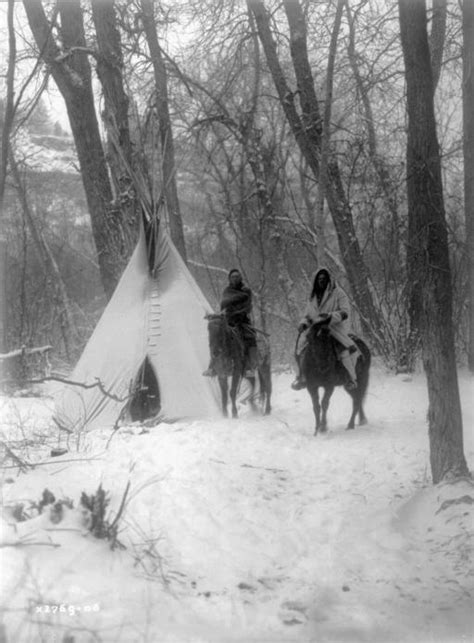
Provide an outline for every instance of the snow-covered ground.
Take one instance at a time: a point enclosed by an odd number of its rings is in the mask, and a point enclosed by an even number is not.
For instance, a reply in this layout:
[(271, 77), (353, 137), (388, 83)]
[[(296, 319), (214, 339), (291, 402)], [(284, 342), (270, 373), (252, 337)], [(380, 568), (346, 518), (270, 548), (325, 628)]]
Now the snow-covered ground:
[[(289, 373), (274, 376), (273, 412), (270, 417), (253, 416), (242, 406), (240, 419), (124, 427), (114, 434), (98, 431), (69, 442), (68, 453), (51, 459), (50, 448), (67, 444), (50, 423), (51, 403), (48, 399), (1, 399), (2, 433), (22, 459), (39, 465), (20, 473), (8, 456), (2, 482), (4, 508), (1, 549), (3, 632), (9, 642), (100, 641), (175, 643), (305, 641), (450, 643), (473, 640), (472, 606), (474, 589), (473, 548), (474, 485), (469, 481), (431, 486), (426, 418), (427, 396), (424, 375), (396, 376), (374, 367), (366, 407), (369, 424), (346, 432), (351, 400), (342, 390), (334, 393), (329, 412), (330, 433), (313, 438), (313, 415), (307, 391), (292, 392)], [(87, 530), (87, 514), (79, 508), (80, 493), (94, 494), (100, 484), (110, 495), (109, 522), (118, 510), (128, 482), (130, 486), (119, 525), (119, 540), (125, 547), (112, 550), (106, 540), (94, 538)], [(460, 372), (465, 432), (465, 452), (471, 470), (474, 458), (472, 377)], [(47, 487), (58, 500), (69, 498), (75, 508), (33, 510)], [(19, 502), (30, 519), (15, 522)]]

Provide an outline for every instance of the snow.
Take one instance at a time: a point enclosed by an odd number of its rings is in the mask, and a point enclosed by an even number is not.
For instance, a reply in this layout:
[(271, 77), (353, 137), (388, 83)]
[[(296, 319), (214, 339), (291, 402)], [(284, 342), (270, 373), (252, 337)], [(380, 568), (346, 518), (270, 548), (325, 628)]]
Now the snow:
[[(149, 427), (135, 424), (113, 433), (100, 431), (64, 439), (51, 422), (52, 404), (49, 398), (1, 398), (2, 434), (22, 460), (38, 465), (21, 472), (8, 457), (1, 482), (4, 506), (0, 546), (2, 576), (0, 587), (4, 628), (9, 641), (63, 641), (68, 633), (76, 641), (142, 641), (172, 643), (307, 641), (316, 642), (458, 642), (473, 640), (472, 601), (474, 583), (472, 526), (474, 490), (471, 480), (433, 486), (430, 482), (425, 376), (397, 376), (374, 367), (366, 403), (369, 424), (346, 432), (351, 400), (343, 391), (335, 391), (329, 410), (329, 434), (316, 437), (308, 392), (290, 390), (291, 373), (275, 374), (272, 416), (253, 415), (242, 405), (238, 420), (179, 422)], [(109, 520), (117, 513), (128, 481), (131, 485), (117, 536), (125, 548), (112, 549), (106, 540), (94, 538), (87, 529), (88, 516), (79, 506), (80, 492), (95, 493), (100, 484), (110, 495)], [(474, 457), (472, 376), (459, 373), (463, 406), (466, 456), (471, 469)], [(31, 506), (47, 487), (59, 499), (72, 499), (74, 508), (63, 505), (59, 515), (51, 506), (39, 514)], [(18, 502), (31, 517), (18, 523), (12, 516)], [(69, 448), (63, 456), (51, 458), (50, 450), (58, 446)]]
[(30, 170), (41, 172), (61, 172), (69, 174), (77, 174), (77, 156), (72, 137), (68, 136), (40, 135), (32, 135), (26, 130), (22, 129), (16, 133), (16, 146), (21, 150), (23, 157), (27, 160)]

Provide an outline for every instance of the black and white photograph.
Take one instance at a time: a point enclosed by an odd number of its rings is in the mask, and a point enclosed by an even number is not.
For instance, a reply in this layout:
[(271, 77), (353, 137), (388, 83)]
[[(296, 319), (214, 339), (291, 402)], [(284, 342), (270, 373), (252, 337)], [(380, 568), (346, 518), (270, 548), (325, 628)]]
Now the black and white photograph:
[(474, 643), (474, 43), (474, 0), (0, 0), (0, 643)]

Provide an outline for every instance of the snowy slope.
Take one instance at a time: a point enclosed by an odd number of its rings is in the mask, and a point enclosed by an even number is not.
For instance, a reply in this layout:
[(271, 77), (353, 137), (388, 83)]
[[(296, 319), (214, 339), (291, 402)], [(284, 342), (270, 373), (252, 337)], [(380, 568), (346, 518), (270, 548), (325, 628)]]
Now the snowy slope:
[[(472, 640), (472, 600), (474, 585), (472, 524), (474, 489), (470, 480), (431, 487), (426, 419), (427, 397), (424, 376), (396, 376), (374, 369), (366, 405), (369, 425), (345, 432), (351, 402), (342, 390), (335, 393), (329, 411), (330, 433), (314, 438), (309, 394), (290, 390), (291, 374), (275, 375), (272, 417), (253, 416), (242, 406), (240, 419), (125, 428), (113, 435), (97, 432), (82, 437), (77, 446), (71, 438), (68, 453), (58, 458), (47, 457), (58, 439), (49, 422), (48, 400), (2, 399), (3, 434), (15, 440), (25, 459), (44, 463), (19, 475), (16, 468), (5, 469), (3, 480), (4, 516), (1, 554), (3, 620), (9, 641), (61, 641), (68, 632), (78, 641), (222, 642), (226, 641), (453, 642)], [(111, 494), (110, 517), (117, 511), (128, 481), (131, 486), (118, 537), (127, 548), (111, 550), (106, 541), (93, 538), (85, 527), (86, 516), (77, 508), (82, 490), (92, 495), (100, 484)], [(10, 513), (19, 501), (33, 517), (30, 501), (38, 502), (46, 486), (58, 498), (72, 498), (75, 509), (64, 509), (62, 520), (47, 512), (16, 524)], [(471, 468), (474, 459), (472, 378), (460, 373), (466, 438), (465, 451)], [(37, 438), (28, 446), (20, 442), (35, 433)]]
[(78, 170), (78, 165), (77, 156), (72, 136), (64, 135), (57, 136), (52, 134), (46, 135), (32, 134), (26, 129), (22, 129), (17, 132), (15, 139), (15, 144), (22, 162), (24, 160), (30, 171), (40, 172), (57, 172), (69, 174), (77, 174)]

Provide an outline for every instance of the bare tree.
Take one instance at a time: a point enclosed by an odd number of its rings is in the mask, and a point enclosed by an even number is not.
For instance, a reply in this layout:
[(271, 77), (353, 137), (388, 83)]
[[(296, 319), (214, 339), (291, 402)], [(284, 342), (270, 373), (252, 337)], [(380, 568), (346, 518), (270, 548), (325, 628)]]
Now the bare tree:
[(137, 189), (140, 193), (141, 183), (136, 165), (129, 125), (129, 98), (124, 88), (123, 71), (124, 66), (121, 41), (114, 4), (116, 0), (92, 0), (92, 13), (96, 34), (98, 50), (95, 57), (97, 73), (102, 86), (104, 98), (104, 108), (102, 114), (108, 137), (108, 160), (114, 192), (114, 202), (119, 203), (123, 216), (123, 223), (127, 228), (127, 236), (133, 244), (137, 235), (138, 207)]
[(437, 87), (441, 73), (446, 30), (447, 10), (447, 0), (433, 0), (432, 23), (429, 42), (430, 46), (431, 60), (431, 64), (433, 72), (433, 86), (435, 90)]
[[(390, 161), (379, 140), (380, 134), (377, 130), (376, 119), (370, 93), (376, 83), (372, 77), (364, 77), (361, 61), (365, 59), (361, 50), (361, 45), (357, 46), (357, 10), (353, 11), (348, 0), (345, 0), (346, 12), (349, 30), (347, 41), (348, 59), (355, 83), (356, 93), (361, 103), (365, 136), (362, 145), (368, 161), (367, 169), (372, 168), (373, 174), (365, 184), (366, 190), (371, 181), (381, 198), (377, 218), (383, 221), (383, 244), (376, 241), (372, 245), (379, 257), (382, 270), (379, 270), (380, 278), (384, 280), (383, 289), (380, 300), (386, 304), (388, 315), (397, 318), (392, 322), (388, 322), (388, 327), (395, 326), (390, 347), (398, 371), (413, 371), (419, 348), (419, 337), (412, 313), (410, 289), (406, 287), (406, 267), (402, 251), (401, 234), (405, 222), (399, 211), (398, 183), (390, 165)], [(389, 16), (383, 15), (380, 20), (386, 22)], [(394, 40), (399, 38), (394, 34)], [(393, 44), (388, 42), (387, 47)]]
[(125, 263), (132, 249), (124, 216), (118, 203), (114, 201), (112, 192), (95, 109), (90, 66), (88, 56), (93, 52), (87, 48), (80, 0), (58, 0), (58, 9), (61, 22), (61, 46), (52, 38), (57, 16), (50, 23), (40, 0), (24, 0), (24, 5), (30, 26), (41, 56), (46, 62), (65, 101), (78, 155), (82, 178), (89, 208), (103, 285), (107, 295), (111, 295), (122, 272)]
[(464, 0), (463, 6), (463, 135), (464, 173), (464, 196), (467, 262), (468, 266), (468, 317), (469, 321), (468, 332), (468, 364), (470, 372), (474, 372), (474, 1)]
[(7, 90), (2, 127), (2, 132), (0, 166), (0, 353), (4, 353), (7, 349), (7, 296), (6, 292), (7, 274), (7, 245), (4, 233), (4, 201), (11, 133), (13, 124), (14, 112), (14, 84), (16, 57), (16, 41), (14, 29), (14, 0), (8, 0), (7, 16), (9, 40), (9, 53), (6, 82)]
[(53, 286), (54, 298), (57, 304), (58, 318), (67, 358), (70, 359), (72, 355), (72, 347), (78, 339), (78, 333), (74, 319), (73, 308), (68, 295), (66, 287), (55, 258), (42, 232), (38, 227), (28, 198), (27, 191), (23, 177), (12, 149), (10, 155), (10, 165), (15, 187), (23, 210), (23, 214), (35, 245), (38, 255)]
[[(298, 0), (284, 0), (284, 6), (290, 31), (290, 51), (297, 83), (297, 92), (292, 92), (279, 59), (275, 42), (270, 25), (270, 16), (261, 0), (246, 0), (254, 15), (259, 35), (281, 104), (300, 149), (316, 179), (320, 177), (320, 166), (322, 121), (307, 49), (306, 20)], [(346, 195), (337, 159), (333, 156), (328, 159), (326, 197), (336, 231), (342, 258), (364, 329), (372, 338), (374, 342), (383, 352), (384, 346), (382, 319), (375, 305), (369, 283), (369, 273), (363, 260), (353, 221), (351, 207)], [(298, 95), (301, 113), (298, 112), (296, 100)]]
[(330, 150), (330, 132), (332, 105), (333, 97), (334, 67), (337, 48), (337, 42), (341, 23), (344, 0), (338, 0), (337, 5), (335, 18), (331, 36), (326, 77), (326, 88), (322, 123), (320, 163), (319, 174), (318, 194), (316, 208), (317, 257), (318, 265), (325, 265), (325, 251), (326, 247), (324, 225), (324, 204), (326, 193), (327, 174), (328, 158)]
[(141, 16), (154, 72), (155, 88), (155, 104), (158, 122), (162, 156), (162, 173), (163, 191), (166, 203), (171, 237), (183, 259), (186, 260), (186, 250), (182, 220), (177, 188), (174, 143), (169, 109), (167, 75), (164, 59), (158, 39), (154, 14), (154, 4), (149, 0), (141, 0), (142, 12)]
[(469, 475), (463, 451), (463, 428), (455, 358), (452, 307), (451, 277), (441, 172), (441, 165), (433, 103), (434, 87), (428, 40), (425, 0), (399, 0), (400, 30), (405, 66), (408, 124), (407, 153), (407, 185), (409, 228), (409, 278), (417, 294), (415, 313), (421, 336), (423, 363), (427, 378), (429, 401), (429, 430), (431, 467), (433, 482), (437, 483), (446, 478)]

